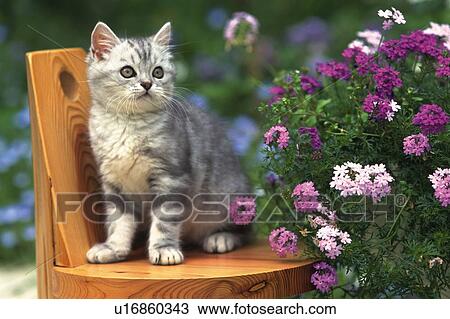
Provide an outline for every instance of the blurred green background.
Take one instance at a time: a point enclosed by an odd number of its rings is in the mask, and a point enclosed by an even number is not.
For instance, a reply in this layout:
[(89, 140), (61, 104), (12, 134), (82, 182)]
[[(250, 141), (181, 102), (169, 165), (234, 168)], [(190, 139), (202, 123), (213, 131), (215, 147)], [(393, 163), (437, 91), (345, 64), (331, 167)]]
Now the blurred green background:
[[(98, 20), (105, 21), (119, 36), (143, 36), (152, 34), (167, 21), (172, 21), (178, 73), (178, 85), (186, 88), (183, 95), (197, 107), (207, 108), (219, 114), (230, 123), (229, 135), (256, 187), (264, 183), (257, 171), (262, 132), (258, 128), (258, 115), (256, 109), (259, 103), (269, 97), (268, 89), (274, 73), (283, 68), (299, 68), (304, 65), (311, 67), (318, 61), (337, 56), (355, 37), (357, 31), (365, 29), (379, 29), (381, 22), (376, 13), (378, 9), (386, 9), (393, 5), (405, 14), (408, 23), (392, 33), (427, 27), (430, 21), (445, 23), (450, 21), (450, 0), (420, 0), (398, 1), (352, 0), (340, 1), (318, 0), (284, 1), (239, 0), (219, 1), (203, 0), (193, 1), (131, 0), (127, 1), (111, 0), (81, 0), (75, 1), (33, 0), (0, 0), (0, 267), (32, 263), (34, 259), (33, 192), (29, 122), (24, 54), (28, 51), (69, 47), (89, 48), (90, 32)], [(249, 53), (239, 49), (224, 51), (223, 27), (234, 11), (245, 11), (254, 15), (260, 22), (260, 35), (254, 51)]]

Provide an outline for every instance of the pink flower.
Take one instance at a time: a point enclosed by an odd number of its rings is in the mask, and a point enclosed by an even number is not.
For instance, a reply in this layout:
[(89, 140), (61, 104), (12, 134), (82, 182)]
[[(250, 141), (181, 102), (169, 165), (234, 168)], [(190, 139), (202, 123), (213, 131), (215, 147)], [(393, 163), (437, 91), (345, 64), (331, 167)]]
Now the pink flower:
[(313, 212), (318, 210), (319, 204), (318, 200), (319, 193), (315, 189), (314, 182), (306, 182), (297, 185), (292, 193), (292, 197), (294, 197), (294, 205), (298, 213), (299, 212)]
[(233, 223), (240, 225), (246, 225), (252, 222), (256, 215), (256, 205), (255, 198), (248, 196), (238, 196), (231, 202), (230, 207), (230, 217)]
[(446, 207), (450, 205), (450, 168), (441, 169), (443, 168), (437, 168), (433, 174), (428, 176), (432, 184), (433, 189), (434, 188), (435, 192), (434, 194), (436, 198), (441, 204), (441, 206)]
[(330, 292), (331, 288), (337, 284), (337, 278), (336, 269), (330, 265), (324, 262), (320, 262), (313, 265), (313, 267), (316, 271), (312, 274), (311, 278), (311, 282), (316, 288), (318, 290), (323, 293), (327, 293)]
[(320, 250), (325, 253), (325, 256), (331, 259), (335, 259), (337, 257), (342, 253), (343, 249), (343, 245), (349, 244), (352, 242), (348, 233), (340, 230), (334, 225), (327, 225), (322, 227), (317, 231), (315, 241)]
[(346, 197), (354, 195), (362, 195), (371, 197), (374, 202), (378, 202), (382, 198), (389, 194), (391, 190), (390, 184), (394, 179), (386, 170), (384, 164), (367, 165), (363, 167), (360, 164), (348, 162), (341, 166), (337, 165), (334, 169), (334, 175), (330, 184), (330, 187), (340, 191), (341, 196)]
[(264, 135), (265, 143), (267, 145), (271, 145), (275, 140), (281, 150), (288, 146), (289, 138), (289, 133), (285, 126), (280, 125), (276, 125), (269, 129)]
[(431, 149), (431, 146), (430, 146), (428, 137), (421, 133), (417, 134), (408, 136), (404, 138), (403, 143), (404, 154), (409, 155), (421, 156), (423, 154)]
[(289, 254), (297, 255), (298, 251), (297, 242), (298, 238), (297, 235), (290, 231), (289, 231), (284, 227), (279, 227), (281, 228), (274, 229), (269, 236), (269, 241), (272, 251), (276, 252), (279, 257), (285, 257)]
[(435, 104), (425, 104), (420, 107), (420, 111), (412, 118), (412, 123), (420, 127), (423, 134), (428, 135), (433, 134), (437, 134), (445, 130), (446, 125), (449, 123), (450, 117), (446, 113), (439, 105)]
[(224, 36), (226, 40), (227, 44), (227, 48), (234, 46), (243, 45), (250, 49), (255, 42), (258, 34), (259, 24), (257, 19), (252, 15), (248, 13), (244, 12), (235, 12), (232, 18), (227, 23), (224, 30)]

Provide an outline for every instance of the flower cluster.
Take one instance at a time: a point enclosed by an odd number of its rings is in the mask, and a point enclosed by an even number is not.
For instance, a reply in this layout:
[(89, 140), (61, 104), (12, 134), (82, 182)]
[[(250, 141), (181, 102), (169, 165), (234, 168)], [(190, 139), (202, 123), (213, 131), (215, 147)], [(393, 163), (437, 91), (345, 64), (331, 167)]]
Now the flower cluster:
[(409, 53), (415, 53), (425, 55), (436, 58), (441, 54), (442, 50), (442, 45), (439, 45), (436, 36), (430, 34), (426, 34), (420, 30), (416, 30), (409, 34), (401, 35), (400, 40), (390, 40), (386, 41), (382, 44), (380, 48), (380, 52), (384, 54), (388, 59), (393, 60), (401, 60), (406, 58)]
[(324, 252), (326, 257), (331, 259), (335, 259), (341, 254), (343, 249), (343, 246), (352, 242), (348, 233), (340, 230), (334, 225), (326, 225), (318, 229), (315, 240), (317, 246), (319, 247), (320, 251)]
[(230, 207), (230, 216), (231, 220), (234, 224), (241, 225), (246, 225), (252, 222), (256, 215), (256, 202), (254, 197), (246, 196), (238, 196), (231, 202)]
[(401, 87), (403, 83), (399, 76), (400, 72), (397, 71), (388, 65), (387, 67), (378, 68), (376, 72), (373, 77), (375, 81), (376, 85), (376, 91), (378, 95), (385, 98), (393, 96), (393, 89), (396, 87)]
[(366, 112), (370, 114), (373, 119), (378, 120), (385, 120), (392, 121), (395, 114), (397, 112), (402, 108), (396, 101), (383, 98), (379, 97), (378, 95), (369, 93), (363, 102), (362, 108)]
[(358, 39), (351, 42), (348, 46), (349, 49), (361, 49), (359, 50), (367, 55), (375, 53), (378, 47), (381, 42), (382, 36), (380, 32), (375, 30), (365, 30), (357, 33)]
[(245, 45), (249, 50), (255, 42), (257, 38), (259, 26), (258, 20), (252, 15), (245, 12), (235, 12), (232, 18), (228, 21), (224, 30), (224, 35), (226, 42), (227, 48), (231, 48), (233, 46)]
[(404, 154), (409, 155), (421, 156), (423, 154), (431, 149), (431, 146), (430, 146), (428, 137), (421, 133), (417, 134), (408, 136), (404, 138), (403, 142), (403, 146)]
[(434, 195), (439, 201), (444, 208), (450, 205), (450, 168), (441, 169), (443, 168), (437, 168), (433, 174), (428, 176), (435, 191)]
[(318, 80), (311, 76), (307, 75), (302, 75), (300, 78), (300, 83), (302, 90), (306, 92), (308, 94), (312, 94), (322, 87), (322, 85)]
[(311, 277), (311, 282), (316, 288), (318, 290), (323, 293), (327, 293), (330, 292), (331, 288), (337, 284), (337, 276), (336, 269), (330, 265), (325, 262), (320, 262), (313, 265), (313, 267), (315, 270)]
[(285, 126), (279, 125), (277, 125), (272, 127), (264, 134), (265, 144), (267, 145), (271, 145), (275, 140), (281, 150), (288, 146), (289, 138), (289, 133)]
[(446, 113), (439, 105), (435, 104), (425, 104), (420, 107), (420, 111), (413, 117), (412, 122), (415, 125), (419, 126), (423, 134), (428, 135), (433, 134), (437, 134), (445, 130), (445, 128), (448, 123), (450, 119)]
[(281, 228), (274, 229), (269, 236), (269, 243), (271, 247), (272, 251), (276, 252), (279, 257), (285, 257), (289, 254), (297, 255), (298, 251), (297, 242), (298, 238), (296, 234), (288, 230), (284, 227), (279, 227)]
[(344, 63), (339, 62), (335, 61), (330, 61), (328, 62), (322, 63), (318, 63), (316, 67), (316, 71), (321, 74), (328, 77), (332, 78), (336, 80), (349, 80), (351, 76), (351, 74), (350, 70), (346, 64)]
[(309, 136), (312, 149), (316, 151), (320, 150), (322, 146), (322, 143), (320, 138), (318, 129), (314, 127), (308, 128), (310, 127), (302, 127), (298, 129), (298, 133), (301, 135), (307, 135)]
[(426, 29), (423, 31), (425, 34), (429, 34), (434, 35), (440, 37), (444, 40), (444, 46), (448, 49), (450, 49), (450, 26), (445, 24), (439, 24), (431, 22), (430, 27)]
[(277, 102), (283, 97), (286, 92), (286, 91), (283, 87), (279, 86), (274, 86), (269, 89), (269, 93), (271, 96), (271, 97), (268, 103), (269, 106)]
[(440, 78), (449, 77), (450, 77), (450, 57), (440, 56), (438, 58), (438, 63), (436, 69), (436, 77)]
[(377, 202), (391, 192), (391, 188), (390, 183), (395, 179), (387, 172), (384, 164), (367, 165), (363, 167), (361, 164), (349, 162), (342, 165), (338, 165), (334, 167), (334, 175), (330, 184), (331, 187), (340, 191), (341, 196), (346, 197), (354, 195), (364, 195), (372, 198), (374, 202)]
[(309, 181), (310, 182), (305, 182), (297, 185), (294, 189), (292, 195), (294, 199), (294, 205), (297, 212), (312, 212), (316, 211), (319, 207), (318, 197), (319, 195), (315, 188), (314, 183)]
[(402, 13), (398, 10), (393, 7), (392, 6), (392, 10), (388, 9), (384, 11), (383, 10), (379, 10), (378, 12), (378, 16), (385, 19), (383, 22), (383, 30), (387, 30), (391, 29), (394, 24), (395, 23), (401, 25), (399, 24), (403, 24), (407, 23)]

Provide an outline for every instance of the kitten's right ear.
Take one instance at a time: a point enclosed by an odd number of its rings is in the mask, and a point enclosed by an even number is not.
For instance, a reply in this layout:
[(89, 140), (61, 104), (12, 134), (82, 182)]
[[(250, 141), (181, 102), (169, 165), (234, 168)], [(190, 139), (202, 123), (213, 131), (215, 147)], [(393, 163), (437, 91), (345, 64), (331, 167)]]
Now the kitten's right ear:
[(120, 43), (119, 39), (114, 33), (106, 24), (102, 22), (98, 22), (92, 32), (91, 37), (91, 52), (93, 56), (99, 60), (104, 59), (106, 55), (110, 52), (113, 47)]

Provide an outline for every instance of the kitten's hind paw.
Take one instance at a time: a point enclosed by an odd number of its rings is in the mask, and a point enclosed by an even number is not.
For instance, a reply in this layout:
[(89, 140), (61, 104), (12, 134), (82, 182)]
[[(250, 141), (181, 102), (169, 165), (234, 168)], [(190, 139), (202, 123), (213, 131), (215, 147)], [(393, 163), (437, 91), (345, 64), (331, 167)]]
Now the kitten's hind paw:
[(152, 264), (159, 265), (174, 265), (182, 263), (184, 259), (184, 257), (182, 253), (179, 249), (172, 247), (164, 247), (162, 248), (153, 248), (149, 250), (149, 259)]
[(100, 243), (95, 245), (87, 252), (86, 256), (89, 263), (111, 263), (120, 261), (124, 260), (127, 256), (130, 250), (122, 249), (115, 249), (112, 245), (105, 243)]
[(204, 251), (211, 253), (225, 253), (233, 250), (241, 245), (241, 242), (238, 236), (232, 233), (226, 232), (215, 233), (210, 235), (204, 239), (203, 246)]

